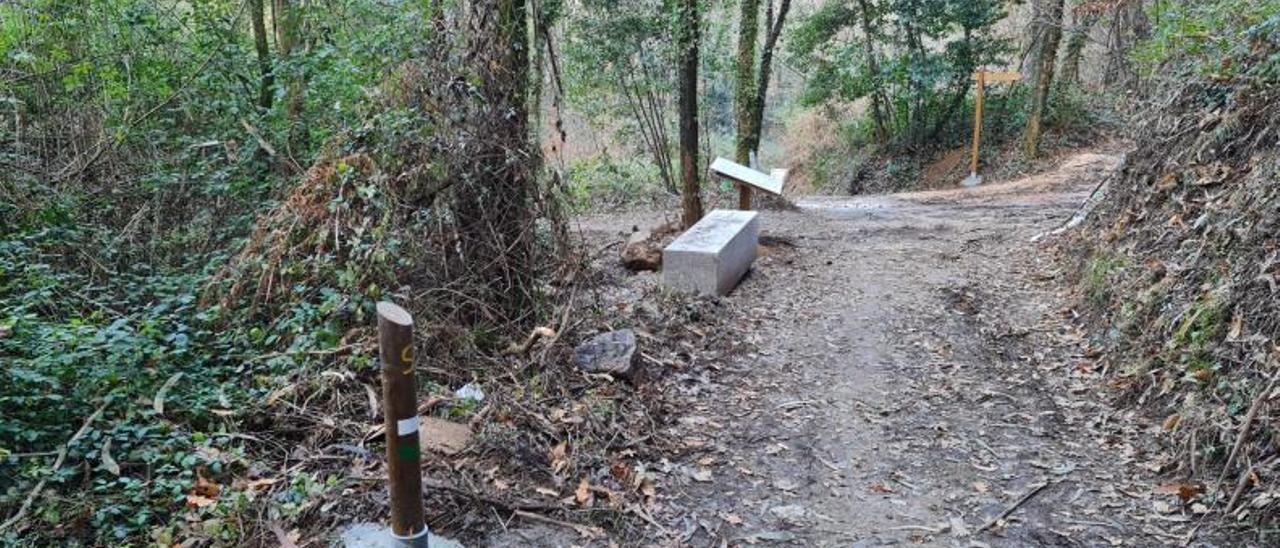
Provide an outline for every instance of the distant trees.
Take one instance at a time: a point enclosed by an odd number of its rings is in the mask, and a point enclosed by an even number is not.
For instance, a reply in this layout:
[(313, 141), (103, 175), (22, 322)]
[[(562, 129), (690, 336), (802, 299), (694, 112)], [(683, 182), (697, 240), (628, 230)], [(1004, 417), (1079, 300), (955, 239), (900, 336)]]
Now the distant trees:
[(1057, 77), (1057, 86), (1062, 87), (1068, 85), (1076, 85), (1080, 83), (1080, 63), (1090, 32), (1099, 19), (1103, 10), (1089, 5), (1079, 5), (1073, 11), (1073, 23), (1063, 53), (1063, 61)]
[(1038, 154), (1044, 116), (1054, 74), (1057, 51), (1060, 43), (1064, 0), (1036, 0), (1031, 28), (1030, 60), (1032, 92), (1024, 138), (1024, 155), (1034, 159)]
[(671, 22), (681, 20), (660, 0), (583, 0), (567, 13), (562, 45), (568, 99), (575, 108), (592, 119), (613, 125), (624, 139), (636, 143), (636, 150), (647, 157), (655, 169), (662, 188), (676, 194), (679, 190), (672, 131), (678, 125), (675, 100), (678, 54), (675, 36), (679, 29)]
[(812, 105), (829, 100), (852, 101), (868, 97), (870, 104), (871, 131), (879, 141), (908, 150), (924, 151), (965, 137), (965, 125), (959, 117), (965, 96), (971, 87), (970, 76), (976, 67), (1001, 61), (1010, 49), (1007, 40), (995, 36), (994, 25), (1007, 15), (1000, 0), (860, 0), (853, 2), (829, 0), (800, 22), (789, 40), (791, 51), (808, 71), (804, 101)]
[(302, 13), (300, 7), (291, 0), (274, 0), (273, 19), (275, 26), (277, 48), (280, 61), (286, 68), (285, 74), (288, 78), (285, 109), (286, 119), (289, 125), (288, 140), (291, 149), (300, 147), (307, 134), (306, 121), (303, 117), (303, 101), (305, 81), (304, 67), (298, 58), (301, 43), (300, 38), (302, 23)]

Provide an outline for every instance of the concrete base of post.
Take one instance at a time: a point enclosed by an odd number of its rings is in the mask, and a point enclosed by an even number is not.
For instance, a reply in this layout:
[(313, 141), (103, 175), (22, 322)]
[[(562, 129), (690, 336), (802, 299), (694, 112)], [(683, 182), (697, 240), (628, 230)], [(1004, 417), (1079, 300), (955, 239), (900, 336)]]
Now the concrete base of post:
[(397, 538), (387, 526), (371, 523), (361, 523), (350, 526), (341, 533), (341, 544), (346, 548), (463, 548), (463, 545), (454, 540), (432, 534), (428, 531), (412, 539)]

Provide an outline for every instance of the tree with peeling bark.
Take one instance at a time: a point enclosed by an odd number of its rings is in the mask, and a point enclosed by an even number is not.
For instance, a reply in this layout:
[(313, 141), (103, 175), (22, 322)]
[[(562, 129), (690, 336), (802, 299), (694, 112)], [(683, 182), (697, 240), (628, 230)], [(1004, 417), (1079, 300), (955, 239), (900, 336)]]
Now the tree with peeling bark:
[(1029, 159), (1038, 156), (1044, 115), (1047, 107), (1053, 77), (1058, 46), (1060, 42), (1064, 0), (1038, 0), (1034, 7), (1034, 18), (1031, 25), (1031, 60), (1033, 89), (1024, 137), (1024, 153)]
[(679, 0), (677, 39), (679, 62), (678, 86), (679, 98), (679, 141), (682, 187), (682, 224), (687, 228), (701, 219), (703, 212), (698, 154), (698, 109), (697, 105), (700, 19), (697, 0)]

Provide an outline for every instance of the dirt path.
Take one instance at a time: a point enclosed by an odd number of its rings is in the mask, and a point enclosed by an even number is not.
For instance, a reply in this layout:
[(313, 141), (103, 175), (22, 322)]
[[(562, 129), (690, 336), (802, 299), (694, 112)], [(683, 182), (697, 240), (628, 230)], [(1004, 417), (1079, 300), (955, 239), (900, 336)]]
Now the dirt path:
[[(662, 465), (654, 539), (658, 545), (729, 546), (773, 543), (812, 546), (1180, 546), (1195, 522), (1175, 509), (1177, 498), (1155, 494), (1158, 455), (1145, 452), (1160, 426), (1111, 408), (1081, 332), (1073, 325), (1065, 273), (1048, 248), (1030, 240), (1065, 223), (1104, 174), (1119, 164), (1118, 156), (1077, 153), (1050, 172), (1015, 181), (969, 189), (880, 196), (802, 199), (800, 212), (764, 212), (762, 230), (770, 239), (791, 244), (770, 246), (740, 287), (728, 298), (735, 321), (751, 350), (723, 363), (704, 363), (711, 373), (687, 378), (678, 386), (692, 401), (676, 424), (661, 434), (685, 448), (682, 456)], [(586, 228), (619, 227), (617, 216)]]
[(668, 527), (662, 542), (703, 546), (786, 543), (821, 546), (882, 546), (902, 543), (943, 546), (1143, 546), (1179, 543), (1189, 523), (1152, 512), (1152, 478), (1141, 450), (1124, 442), (1145, 427), (1101, 404), (1097, 374), (1069, 320), (1062, 272), (1030, 238), (1064, 223), (1118, 157), (1082, 153), (1048, 174), (967, 191), (939, 191), (879, 197), (804, 200), (799, 212), (766, 212), (764, 233), (796, 246), (773, 246), (731, 298), (741, 307), (739, 322), (757, 351), (711, 367), (719, 371), (685, 383), (695, 402), (669, 435), (684, 442), (688, 456), (666, 467), (667, 501), (654, 515)]

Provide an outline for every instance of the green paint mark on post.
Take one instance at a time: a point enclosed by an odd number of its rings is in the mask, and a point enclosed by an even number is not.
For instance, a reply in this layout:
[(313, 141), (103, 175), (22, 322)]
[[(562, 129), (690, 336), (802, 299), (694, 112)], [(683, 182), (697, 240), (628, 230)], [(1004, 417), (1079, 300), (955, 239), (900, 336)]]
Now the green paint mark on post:
[(420, 448), (416, 435), (412, 443), (407, 443), (400, 445), (397, 449), (398, 457), (402, 460), (419, 460), (420, 456)]

